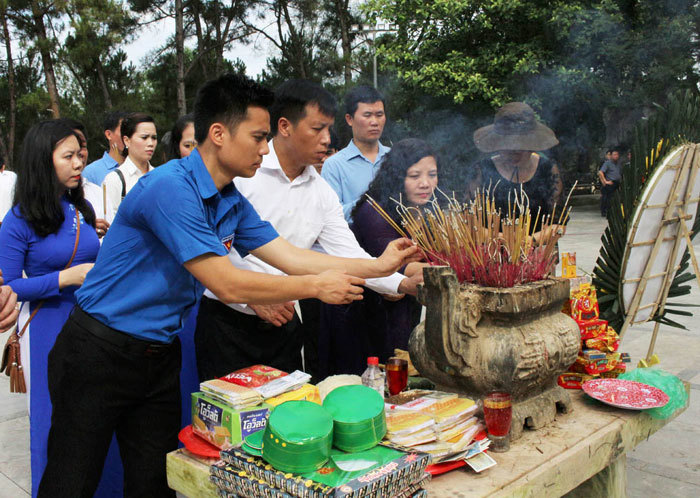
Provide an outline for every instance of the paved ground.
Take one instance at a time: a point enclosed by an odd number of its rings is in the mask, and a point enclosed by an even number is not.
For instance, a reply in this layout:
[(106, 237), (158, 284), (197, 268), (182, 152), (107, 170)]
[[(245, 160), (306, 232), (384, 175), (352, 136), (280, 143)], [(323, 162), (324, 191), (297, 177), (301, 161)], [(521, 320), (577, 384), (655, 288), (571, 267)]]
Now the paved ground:
[[(700, 324), (697, 317), (683, 321), (690, 330), (686, 331), (667, 328), (661, 329), (656, 349), (664, 368), (691, 383), (691, 405), (687, 411), (628, 455), (628, 496), (635, 497), (665, 496), (670, 497), (700, 497), (700, 452), (696, 447), (700, 442), (700, 362)], [(20, 395), (10, 395), (7, 378), (3, 376), (0, 380), (0, 498), (15, 498), (28, 496), (30, 484), (28, 421), (25, 398)], [(560, 243), (561, 251), (576, 251), (579, 267), (585, 271), (592, 271), (599, 251), (600, 237), (605, 227), (605, 220), (601, 219), (594, 204), (575, 207), (567, 234)], [(640, 326), (629, 330), (620, 349), (632, 355), (633, 365), (646, 355), (652, 326)], [(700, 296), (697, 284), (693, 283), (693, 292), (684, 301), (698, 303)], [(695, 250), (700, 256), (700, 237)]]

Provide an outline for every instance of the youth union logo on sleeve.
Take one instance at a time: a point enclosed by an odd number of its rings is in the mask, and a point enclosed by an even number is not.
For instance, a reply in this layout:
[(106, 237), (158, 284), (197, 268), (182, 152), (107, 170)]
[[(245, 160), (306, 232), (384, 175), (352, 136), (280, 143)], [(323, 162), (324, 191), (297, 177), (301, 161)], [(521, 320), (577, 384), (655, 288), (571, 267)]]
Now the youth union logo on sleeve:
[(226, 250), (230, 252), (232, 247), (234, 237), (234, 233), (222, 239), (222, 243), (226, 249)]

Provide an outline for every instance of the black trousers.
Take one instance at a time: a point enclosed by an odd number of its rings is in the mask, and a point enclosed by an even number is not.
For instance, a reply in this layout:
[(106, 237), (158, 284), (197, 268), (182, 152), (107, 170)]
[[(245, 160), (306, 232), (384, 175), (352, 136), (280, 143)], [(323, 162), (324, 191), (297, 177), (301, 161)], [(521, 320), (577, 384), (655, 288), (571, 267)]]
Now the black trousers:
[(234, 310), (220, 301), (203, 297), (199, 308), (195, 333), (195, 346), (198, 370), (200, 381), (221, 377), (239, 369), (258, 364), (263, 364), (288, 372), (302, 368), (301, 351), (305, 334), (301, 323), (296, 313), (291, 321), (281, 327), (277, 327), (264, 321), (255, 315), (250, 315)]
[(299, 301), (303, 323), (302, 327), (304, 331), (304, 346), (303, 350), (304, 366), (305, 372), (312, 375), (311, 383), (315, 384), (323, 380), (323, 377), (319, 378), (319, 339), (321, 315), (321, 306), (323, 303), (317, 299), (305, 299)]
[(124, 466), (124, 495), (130, 497), (174, 497), (174, 492), (168, 488), (166, 476), (166, 453), (177, 449), (177, 435), (180, 428), (180, 398), (179, 375), (181, 356), (179, 338), (169, 345), (150, 344), (110, 328), (86, 314), (76, 307), (61, 331), (48, 357), (49, 390), (53, 407), (52, 422), (48, 443), (48, 462), (38, 492), (39, 497), (92, 497), (97, 486), (112, 436), (115, 432)]
[(606, 216), (613, 195), (619, 186), (619, 182), (613, 182), (613, 185), (603, 185), (601, 188), (601, 202), (600, 207), (602, 216)]

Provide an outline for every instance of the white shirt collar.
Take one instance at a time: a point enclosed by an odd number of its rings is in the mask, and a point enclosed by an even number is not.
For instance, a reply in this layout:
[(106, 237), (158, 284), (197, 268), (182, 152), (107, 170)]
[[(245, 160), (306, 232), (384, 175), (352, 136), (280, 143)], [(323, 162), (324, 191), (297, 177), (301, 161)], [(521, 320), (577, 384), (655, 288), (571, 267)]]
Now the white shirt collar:
[[(289, 179), (282, 168), (274, 147), (274, 139), (269, 142), (269, 148), (270, 152), (265, 156), (263, 158), (261, 165), (261, 170), (263, 169), (268, 170), (270, 174), (275, 174), (289, 181)], [(298, 184), (313, 180), (316, 178), (320, 178), (317, 171), (312, 165), (307, 165), (304, 170), (292, 183)]]
[[(132, 176), (140, 176), (143, 174), (141, 171), (128, 156), (123, 163), (118, 167), (126, 174)], [(149, 161), (149, 166), (148, 171), (151, 171), (153, 168)]]

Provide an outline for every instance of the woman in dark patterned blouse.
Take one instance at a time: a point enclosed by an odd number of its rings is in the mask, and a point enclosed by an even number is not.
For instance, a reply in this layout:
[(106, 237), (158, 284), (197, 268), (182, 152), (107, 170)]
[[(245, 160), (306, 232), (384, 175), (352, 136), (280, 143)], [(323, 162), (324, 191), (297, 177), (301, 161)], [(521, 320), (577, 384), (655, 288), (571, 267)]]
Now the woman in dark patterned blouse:
[[(319, 343), (319, 374), (321, 378), (333, 374), (361, 374), (367, 366), (367, 356), (376, 356), (383, 362), (393, 355), (395, 347), (406, 351), (410, 334), (420, 320), (421, 306), (413, 296), (390, 297), (365, 289), (363, 300), (347, 305), (323, 305)], [(400, 223), (396, 210), (396, 204), (392, 199), (401, 199), (405, 206), (422, 207), (431, 199), (438, 182), (438, 166), (436, 156), (428, 144), (420, 139), (406, 139), (397, 143), (386, 156), (375, 178), (370, 185), (367, 192), (396, 222)], [(381, 254), (389, 243), (398, 236), (397, 232), (367, 201), (364, 195), (352, 211), (352, 229), (361, 247), (374, 257)], [(418, 272), (422, 274), (422, 264), (412, 263), (398, 271), (410, 277)]]

